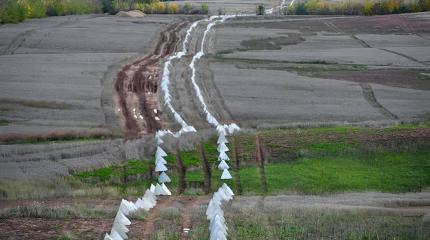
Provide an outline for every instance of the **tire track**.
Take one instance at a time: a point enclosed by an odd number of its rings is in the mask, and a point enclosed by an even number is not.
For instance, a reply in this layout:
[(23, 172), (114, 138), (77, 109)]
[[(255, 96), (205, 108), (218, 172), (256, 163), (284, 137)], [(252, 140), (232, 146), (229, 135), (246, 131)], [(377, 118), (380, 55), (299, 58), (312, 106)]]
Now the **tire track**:
[[(191, 211), (193, 207), (200, 205), (207, 205), (209, 201), (209, 196), (199, 196), (197, 197), (190, 197), (183, 200), (187, 201), (185, 205), (181, 208), (181, 215), (182, 225), (180, 235), (180, 239), (183, 240), (187, 240), (189, 239), (188, 235), (190, 230), (191, 231), (193, 226), (192, 217), (192, 213)], [(185, 230), (188, 229), (188, 231)]]
[(387, 117), (393, 120), (397, 120), (398, 118), (398, 116), (391, 112), (379, 103), (370, 84), (366, 83), (360, 83), (360, 85), (362, 89), (362, 93), (364, 98), (371, 106), (377, 110), (382, 114)]
[[(10, 42), (8, 46), (1, 50), (0, 51), (0, 55), (13, 55), (25, 42), (32, 34), (38, 30), (45, 29), (43, 28), (34, 28), (36, 29), (31, 29), (19, 34)], [(72, 18), (74, 17), (68, 17), (66, 20), (60, 23), (56, 24), (52, 26), (47, 26), (46, 29), (53, 28), (61, 27), (67, 25), (75, 23), (79, 21), (78, 17)]]
[(420, 64), (426, 66), (430, 66), (428, 63), (420, 61), (417, 59), (402, 53), (401, 53), (391, 50), (385, 48), (381, 48), (379, 49), (387, 52), (392, 53), (397, 55), (408, 59), (412, 61)]
[(160, 118), (162, 113), (158, 108), (158, 98), (157, 94), (159, 89), (159, 81), (161, 73), (161, 63), (164, 58), (174, 52), (179, 39), (178, 32), (189, 22), (184, 20), (171, 25), (165, 30), (160, 33), (160, 39), (157, 44), (154, 51), (150, 54), (139, 60), (127, 65), (117, 74), (117, 78), (114, 84), (114, 93), (118, 110), (121, 114), (120, 116), (123, 127), (125, 138), (129, 139), (133, 139), (149, 133), (154, 133), (161, 128)]

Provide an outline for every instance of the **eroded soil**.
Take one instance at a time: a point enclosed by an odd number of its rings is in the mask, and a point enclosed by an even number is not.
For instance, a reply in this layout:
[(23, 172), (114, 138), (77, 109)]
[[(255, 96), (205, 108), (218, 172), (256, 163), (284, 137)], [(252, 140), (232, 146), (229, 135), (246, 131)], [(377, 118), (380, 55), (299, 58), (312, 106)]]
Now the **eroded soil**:
[(173, 24), (161, 33), (160, 39), (155, 48), (154, 52), (135, 62), (126, 66), (118, 73), (115, 85), (115, 97), (118, 108), (117, 110), (121, 117), (124, 134), (127, 139), (131, 139), (146, 134), (155, 132), (161, 128), (160, 118), (162, 113), (158, 106), (158, 99), (159, 83), (161, 72), (161, 64), (165, 57), (171, 54), (175, 51), (176, 45), (180, 37), (178, 33), (188, 22), (184, 20)]

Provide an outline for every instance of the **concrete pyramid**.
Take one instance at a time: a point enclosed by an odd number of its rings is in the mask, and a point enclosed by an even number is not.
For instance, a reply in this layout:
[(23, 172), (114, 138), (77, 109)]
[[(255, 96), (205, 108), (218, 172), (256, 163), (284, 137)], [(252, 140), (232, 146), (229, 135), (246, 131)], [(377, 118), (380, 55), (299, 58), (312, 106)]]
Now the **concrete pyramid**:
[[(129, 233), (129, 229), (124, 225), (122, 225), (118, 223), (114, 223), (112, 229), (113, 232), (113, 230), (115, 231), (123, 238), (121, 239), (126, 239), (128, 238), (127, 235), (128, 231)], [(111, 233), (112, 236), (112, 232)]]
[(221, 133), (218, 138), (217, 143), (219, 144), (224, 143), (228, 143), (228, 139), (227, 141), (225, 134)]
[(218, 159), (218, 160), (223, 161), (221, 160), (228, 161), (230, 160), (226, 153), (224, 152), (220, 152)]
[(163, 172), (168, 170), (166, 166), (164, 166), (166, 165), (160, 162), (157, 162), (156, 164), (155, 171), (158, 172)]
[(234, 193), (233, 192), (230, 188), (226, 183), (223, 183), (222, 187), (224, 190), (224, 192), (232, 196), (234, 196)]
[(133, 212), (137, 210), (137, 208), (133, 202), (128, 201), (124, 199), (122, 199), (119, 209), (119, 211), (120, 211), (126, 216)]
[[(142, 200), (146, 200), (151, 204), (151, 208), (155, 206), (156, 204), (156, 197), (154, 193), (152, 193), (154, 192), (148, 189), (145, 193), (142, 199)], [(155, 187), (154, 185), (154, 189), (155, 191)], [(152, 183), (151, 186), (153, 186)]]
[(156, 157), (166, 157), (167, 155), (167, 154), (162, 148), (158, 146), (156, 152)]
[(171, 180), (168, 175), (164, 172), (163, 172), (159, 175), (158, 180), (161, 184), (162, 183), (171, 182)]
[(166, 195), (170, 196), (171, 194), (171, 192), (170, 191), (164, 183), (162, 183), (161, 186), (164, 192), (164, 195)]
[(228, 127), (228, 131), (230, 134), (234, 134), (232, 133), (236, 132), (240, 131), (240, 128), (237, 124), (233, 123), (229, 125)]
[(225, 152), (229, 151), (229, 149), (226, 145), (225, 143), (220, 143), (218, 146), (217, 150), (221, 153), (221, 152)]
[(130, 225), (131, 223), (129, 219), (120, 211), (118, 211), (114, 221), (114, 224), (117, 223), (121, 225)]
[(228, 170), (226, 169), (224, 169), (222, 174), (221, 179), (225, 180), (230, 179), (232, 179), (232, 177)]
[(227, 163), (223, 160), (222, 160), (218, 166), (219, 171), (220, 170), (229, 169), (229, 167)]
[(155, 163), (158, 164), (167, 164), (167, 161), (161, 156), (156, 156), (156, 160)]
[(113, 237), (112, 239), (108, 233), (106, 233), (104, 237), (104, 240), (114, 240)]
[(138, 198), (135, 204), (139, 209), (142, 209), (146, 211), (150, 210), (153, 206), (149, 200), (145, 198)]
[(117, 232), (113, 229), (111, 231), (110, 238), (114, 240), (123, 240), (124, 238)]

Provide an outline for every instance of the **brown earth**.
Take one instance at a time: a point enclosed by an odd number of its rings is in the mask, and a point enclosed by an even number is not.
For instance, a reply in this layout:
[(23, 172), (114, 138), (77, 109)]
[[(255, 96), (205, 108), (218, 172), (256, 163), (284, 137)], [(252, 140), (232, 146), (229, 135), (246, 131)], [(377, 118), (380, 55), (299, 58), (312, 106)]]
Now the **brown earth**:
[(56, 239), (66, 236), (76, 237), (79, 239), (101, 239), (104, 233), (110, 230), (112, 223), (112, 219), (60, 219), (62, 220), (55, 219), (33, 218), (12, 218), (8, 219), (1, 219), (0, 224), (0, 239), (14, 240), (31, 239), (37, 240)]
[(154, 52), (135, 62), (126, 66), (118, 73), (116, 82), (114, 83), (115, 87), (114, 97), (119, 107), (120, 116), (123, 127), (125, 138), (130, 139), (136, 138), (145, 134), (153, 133), (160, 129), (162, 124), (160, 121), (161, 112), (158, 108), (158, 98), (159, 82), (161, 74), (161, 64), (164, 58), (174, 52), (178, 41), (180, 38), (178, 33), (189, 21), (182, 20), (171, 25), (161, 33), (160, 39), (155, 48)]
[(428, 20), (425, 18), (418, 17), (412, 14), (396, 14), (392, 15), (372, 16), (323, 16), (300, 16), (300, 19), (291, 18), (287, 21), (277, 18), (272, 18), (263, 19), (266, 17), (258, 17), (253, 21), (247, 20), (237, 21), (234, 23), (230, 23), (231, 26), (240, 26), (262, 28), (285, 29), (294, 29), (299, 30), (303, 33), (322, 32), (320, 31), (331, 32), (337, 32), (341, 31), (347, 33), (375, 33), (379, 34), (388, 33), (406, 34), (413, 33), (417, 34), (430, 32), (428, 25)]

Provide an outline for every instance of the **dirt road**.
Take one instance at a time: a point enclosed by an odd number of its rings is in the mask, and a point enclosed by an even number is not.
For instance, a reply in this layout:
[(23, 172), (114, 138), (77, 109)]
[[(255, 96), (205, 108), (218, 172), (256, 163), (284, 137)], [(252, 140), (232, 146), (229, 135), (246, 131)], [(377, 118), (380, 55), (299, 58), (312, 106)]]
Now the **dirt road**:
[(160, 34), (160, 38), (153, 52), (142, 59), (126, 66), (118, 73), (116, 82), (114, 83), (115, 87), (115, 94), (114, 98), (116, 102), (117, 110), (120, 114), (122, 127), (124, 131), (125, 138), (129, 139), (138, 137), (149, 133), (153, 133), (160, 129), (162, 124), (160, 121), (162, 113), (158, 106), (158, 94), (161, 69), (161, 64), (165, 57), (173, 53), (179, 38), (178, 32), (189, 22), (183, 20), (173, 24)]

